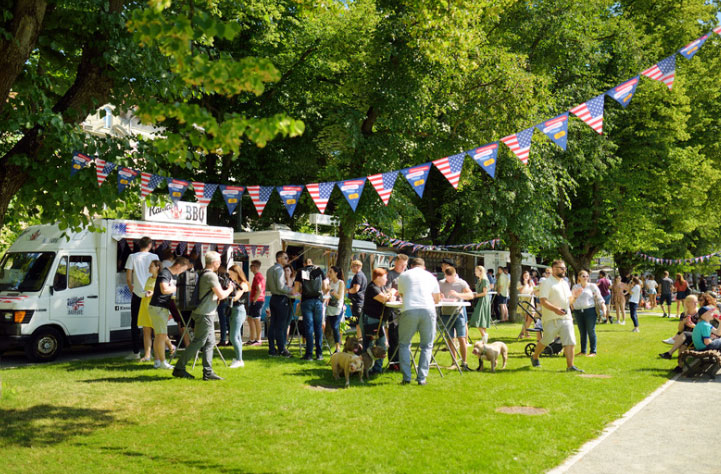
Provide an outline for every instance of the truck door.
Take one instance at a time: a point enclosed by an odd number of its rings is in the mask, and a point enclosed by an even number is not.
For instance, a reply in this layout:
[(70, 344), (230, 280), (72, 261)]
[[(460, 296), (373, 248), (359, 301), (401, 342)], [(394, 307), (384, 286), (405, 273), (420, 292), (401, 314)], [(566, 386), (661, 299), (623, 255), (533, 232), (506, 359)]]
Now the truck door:
[(60, 322), (67, 329), (72, 341), (78, 343), (89, 342), (97, 342), (99, 309), (97, 259), (95, 253), (64, 254), (60, 255), (53, 281), (50, 310), (50, 319)]

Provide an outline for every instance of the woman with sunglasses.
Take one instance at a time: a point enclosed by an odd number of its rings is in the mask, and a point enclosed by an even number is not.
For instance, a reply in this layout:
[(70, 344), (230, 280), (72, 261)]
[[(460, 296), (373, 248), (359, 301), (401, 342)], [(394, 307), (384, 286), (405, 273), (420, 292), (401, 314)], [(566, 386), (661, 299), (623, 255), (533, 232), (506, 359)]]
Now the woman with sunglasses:
[(577, 355), (586, 354), (587, 344), (587, 340), (590, 345), (588, 357), (592, 357), (596, 356), (597, 344), (597, 339), (595, 329), (597, 318), (596, 306), (600, 306), (605, 314), (605, 305), (604, 300), (597, 285), (591, 282), (588, 271), (583, 270), (578, 273), (577, 283), (572, 290), (579, 288), (582, 290), (580, 294), (573, 303), (573, 314), (578, 326), (581, 342), (581, 350)]

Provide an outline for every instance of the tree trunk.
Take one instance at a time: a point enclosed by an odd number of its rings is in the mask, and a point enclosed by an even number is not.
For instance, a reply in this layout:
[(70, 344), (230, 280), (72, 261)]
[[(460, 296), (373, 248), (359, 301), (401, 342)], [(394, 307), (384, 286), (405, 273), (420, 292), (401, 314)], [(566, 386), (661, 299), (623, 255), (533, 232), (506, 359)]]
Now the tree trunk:
[(510, 320), (515, 322), (524, 320), (521, 316), (517, 314), (516, 310), (518, 303), (518, 283), (520, 279), (522, 271), (522, 255), (520, 242), (518, 238), (515, 234), (509, 234), (509, 241), (510, 263), (510, 275), (509, 298), (508, 306), (509, 318)]
[[(356, 218), (353, 216), (342, 219), (338, 229), (339, 240), (338, 247), (338, 253), (335, 265), (342, 269), (346, 278), (349, 278), (350, 264), (352, 256), (352, 243), (354, 238), (356, 227)], [(368, 273), (366, 268), (366, 273)]]
[(633, 253), (627, 252), (623, 253), (614, 255), (614, 260), (617, 266), (620, 276), (623, 277), (633, 272), (635, 265), (633, 261), (634, 259)]

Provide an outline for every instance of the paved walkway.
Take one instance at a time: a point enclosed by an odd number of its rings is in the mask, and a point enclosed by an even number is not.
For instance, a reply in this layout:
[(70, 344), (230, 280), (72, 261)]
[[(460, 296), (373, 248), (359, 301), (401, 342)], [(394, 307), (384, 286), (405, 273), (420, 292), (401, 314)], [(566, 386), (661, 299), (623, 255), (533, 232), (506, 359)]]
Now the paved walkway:
[(599, 438), (584, 445), (578, 453), (550, 472), (557, 474), (563, 473), (584, 474), (607, 474), (616, 472), (631, 473), (678, 473), (691, 470), (696, 474), (718, 474), (721, 470), (716, 454), (718, 447), (716, 442), (721, 416), (718, 410), (721, 405), (721, 373), (712, 381), (706, 378), (692, 380), (682, 377), (671, 380), (629, 411), (620, 419), (610, 425)]

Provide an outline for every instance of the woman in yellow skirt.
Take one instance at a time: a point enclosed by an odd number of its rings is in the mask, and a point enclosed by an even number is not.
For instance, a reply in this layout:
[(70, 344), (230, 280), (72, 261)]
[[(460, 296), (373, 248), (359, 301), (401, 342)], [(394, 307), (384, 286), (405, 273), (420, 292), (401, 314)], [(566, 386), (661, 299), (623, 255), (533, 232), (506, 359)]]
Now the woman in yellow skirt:
[[(155, 287), (156, 279), (161, 267), (161, 262), (157, 260), (151, 262), (149, 269), (151, 275), (148, 279), (145, 286), (145, 295), (142, 299), (138, 315), (138, 326), (143, 326), (144, 356), (140, 361), (147, 362), (151, 360), (152, 338), (152, 332), (153, 328), (151, 319), (148, 312), (148, 307)], [(168, 339), (167, 342), (169, 351), (173, 354), (176, 349)]]

